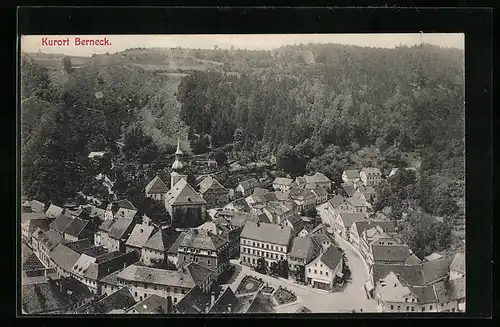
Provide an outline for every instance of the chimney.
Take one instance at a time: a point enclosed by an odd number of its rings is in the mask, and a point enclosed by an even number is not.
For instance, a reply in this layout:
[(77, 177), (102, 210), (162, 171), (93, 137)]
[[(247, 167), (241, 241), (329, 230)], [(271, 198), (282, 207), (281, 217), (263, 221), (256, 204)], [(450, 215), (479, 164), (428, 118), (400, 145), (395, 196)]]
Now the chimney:
[(212, 307), (214, 305), (215, 301), (215, 293), (213, 290), (211, 293), (211, 298), (210, 307)]
[(62, 294), (63, 292), (63, 284), (61, 279), (59, 282), (59, 289)]
[(207, 302), (206, 306), (205, 313), (209, 313), (210, 307), (210, 302)]
[(227, 309), (228, 313), (231, 313), (232, 311), (232, 307), (231, 303), (229, 303)]
[(125, 262), (123, 264), (123, 268), (124, 270), (127, 266)]

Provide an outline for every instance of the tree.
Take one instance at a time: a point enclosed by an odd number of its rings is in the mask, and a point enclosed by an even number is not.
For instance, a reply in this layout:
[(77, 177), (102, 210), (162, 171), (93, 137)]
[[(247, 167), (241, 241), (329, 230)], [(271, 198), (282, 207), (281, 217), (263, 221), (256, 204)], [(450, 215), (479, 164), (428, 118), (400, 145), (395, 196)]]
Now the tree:
[(215, 150), (215, 151), (210, 153), (210, 158), (214, 159), (217, 162), (218, 166), (222, 166), (226, 164), (227, 160), (227, 156), (225, 152), (223, 150), (219, 149)]
[(298, 157), (294, 150), (289, 146), (285, 145), (279, 149), (276, 156), (277, 161), (277, 165), (286, 173), (295, 176), (303, 174), (305, 170), (305, 165), (302, 159)]
[(65, 71), (69, 74), (71, 74), (73, 71), (74, 70), (72, 66), (71, 58), (69, 56), (66, 56), (62, 59), (62, 63)]
[(268, 269), (267, 268), (265, 259), (262, 257), (261, 257), (257, 259), (257, 265), (255, 269), (255, 271), (260, 272), (258, 273), (266, 274)]

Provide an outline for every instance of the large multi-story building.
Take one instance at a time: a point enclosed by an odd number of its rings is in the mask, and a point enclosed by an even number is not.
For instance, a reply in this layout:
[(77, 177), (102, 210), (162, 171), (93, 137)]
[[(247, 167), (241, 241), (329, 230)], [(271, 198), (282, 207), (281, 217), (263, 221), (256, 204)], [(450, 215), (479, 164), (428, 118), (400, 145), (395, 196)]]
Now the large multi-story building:
[(382, 178), (382, 176), (381, 171), (377, 168), (372, 167), (369, 167), (361, 169), (359, 176), (361, 180), (365, 186), (371, 186), (376, 185), (381, 182)]
[(259, 258), (264, 258), (267, 266), (270, 267), (272, 262), (277, 262), (281, 260), (286, 260), (289, 247), (290, 247), (293, 233), (291, 228), (287, 226), (281, 226), (273, 224), (247, 221), (240, 236), (240, 263), (251, 266), (257, 266)]

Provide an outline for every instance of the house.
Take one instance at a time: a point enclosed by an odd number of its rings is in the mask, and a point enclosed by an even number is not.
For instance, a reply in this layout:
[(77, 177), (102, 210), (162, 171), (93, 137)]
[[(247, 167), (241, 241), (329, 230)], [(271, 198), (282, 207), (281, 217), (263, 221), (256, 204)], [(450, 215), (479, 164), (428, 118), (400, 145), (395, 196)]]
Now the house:
[(111, 252), (118, 251), (125, 252), (125, 244), (127, 240), (131, 233), (134, 226), (134, 220), (123, 217), (115, 218), (115, 219), (109, 231), (108, 236), (108, 244), (106, 248)]
[(101, 222), (105, 220), (105, 214), (106, 210), (104, 209), (93, 206), (91, 206), (90, 209), (89, 218), (93, 219), (96, 218), (101, 221)]
[(295, 212), (289, 207), (288, 207), (282, 203), (278, 202), (271, 202), (266, 205), (262, 206), (261, 212), (267, 217), (269, 222), (277, 224), (279, 224), (289, 215), (293, 214)]
[(277, 191), (279, 190), (280, 191), (285, 193), (289, 191), (292, 187), (293, 181), (292, 179), (286, 178), (277, 177), (273, 182), (272, 185), (274, 190)]
[(315, 195), (316, 199), (316, 205), (324, 203), (328, 200), (328, 194), (326, 189), (322, 187), (319, 187), (309, 190)]
[(369, 219), (365, 213), (359, 213), (341, 212), (336, 215), (333, 227), (334, 227), (335, 233), (347, 241), (350, 239), (350, 229), (353, 223)]
[(463, 253), (456, 253), (450, 265), (450, 279), (465, 278), (465, 254)]
[(262, 204), (264, 205), (269, 203), (270, 202), (275, 202), (278, 200), (275, 194), (270, 192), (266, 192), (268, 193), (254, 194), (253, 194), (245, 198), (245, 200), (251, 209), (250, 211), (257, 208), (257, 205)]
[(174, 241), (170, 247), (168, 249), (166, 253), (167, 255), (167, 260), (177, 266), (179, 264), (178, 255), (178, 247), (180, 243), (181, 243), (186, 234), (185, 232), (182, 232)]
[(332, 181), (327, 177), (323, 174), (319, 172), (316, 172), (315, 174), (311, 176), (305, 175), (301, 177), (297, 177), (295, 181), (295, 185), (296, 187), (309, 189), (322, 188), (328, 190), (330, 189), (332, 185)]
[(276, 198), (276, 201), (281, 202), (286, 202), (291, 200), (288, 191), (287, 193), (279, 191), (275, 191), (274, 194)]
[(93, 294), (82, 284), (71, 278), (64, 278), (57, 280), (47, 280), (46, 282), (26, 285), (23, 285), (21, 289), (21, 305), (24, 313), (29, 314), (62, 314), (69, 313), (76, 307), (90, 302), (93, 298)]
[(364, 231), (373, 227), (378, 226), (382, 229), (383, 232), (390, 236), (395, 235), (397, 230), (393, 222), (380, 220), (366, 219), (367, 220), (358, 221), (354, 222), (351, 226), (349, 234), (350, 235), (349, 240), (353, 245), (356, 249), (360, 250), (361, 246), (360, 241), (361, 243), (361, 237)]
[(295, 213), (292, 214), (287, 216), (286, 217), (281, 223), (281, 225), (291, 227), (294, 235), (297, 235), (303, 228), (305, 225), (305, 223), (301, 216)]
[(280, 260), (286, 260), (292, 237), (293, 230), (287, 226), (281, 226), (273, 224), (247, 221), (240, 236), (240, 262), (245, 265), (252, 266), (257, 266), (257, 259), (264, 258), (267, 266), (270, 266), (272, 262), (277, 262)]
[(183, 266), (191, 262), (194, 262), (215, 272), (216, 276), (220, 275), (225, 270), (229, 267), (229, 245), (227, 239), (203, 229), (190, 229), (184, 236), (183, 240), (179, 243), (177, 251), (178, 253), (178, 266)]
[(100, 152), (90, 152), (88, 156), (88, 158), (101, 158), (107, 153), (103, 151), (98, 151)]
[(123, 208), (119, 208), (115, 214), (114, 217), (115, 219), (124, 218), (129, 220), (133, 220), (135, 218), (138, 211), (133, 209)]
[(342, 179), (344, 182), (345, 183), (350, 183), (354, 182), (355, 179), (360, 178), (360, 176), (358, 170), (345, 170), (342, 175)]
[(223, 210), (218, 212), (215, 216), (215, 218), (222, 218), (228, 221), (230, 225), (243, 228), (247, 220), (250, 220), (256, 222), (260, 221), (263, 222), (270, 222), (265, 214), (261, 214), (259, 215), (246, 212), (236, 211), (227, 211)]
[(252, 195), (264, 195), (270, 193), (270, 191), (266, 189), (258, 187), (256, 187), (253, 192)]
[(43, 213), (45, 210), (45, 205), (44, 203), (37, 200), (32, 200), (31, 202), (30, 200), (31, 210), (32, 212), (37, 213)]
[(305, 282), (305, 266), (311, 262), (319, 253), (320, 249), (313, 240), (312, 236), (311, 235), (307, 236), (294, 238), (290, 251), (288, 254), (289, 272), (292, 277), (297, 281), (301, 282)]
[(239, 183), (235, 190), (235, 192), (238, 196), (242, 197), (246, 197), (253, 193), (253, 191), (255, 188), (260, 186), (260, 183), (255, 178), (251, 178), (253, 179), (246, 180)]
[(208, 175), (205, 179), (198, 184), (199, 191), (204, 200), (207, 202), (208, 206), (212, 207), (216, 207), (223, 206), (229, 203), (229, 190), (225, 188), (222, 184), (213, 177)]
[(245, 198), (239, 198), (241, 199), (234, 200), (225, 206), (224, 205), (224, 210), (230, 211), (249, 212), (251, 211), (251, 209), (247, 202)]
[(40, 260), (44, 263), (45, 266), (51, 266), (50, 252), (60, 243), (64, 243), (65, 241), (61, 234), (54, 230), (50, 230), (41, 233), (37, 232), (34, 233), (33, 238), (37, 240), (38, 250), (35, 252)]
[[(373, 259), (372, 262), (379, 264), (399, 264), (404, 265), (408, 259), (413, 254), (411, 250), (408, 245), (402, 244), (397, 244), (389, 241), (388, 244), (371, 244), (371, 251)], [(383, 243), (383, 242), (379, 240), (379, 243)]]
[(169, 191), (167, 186), (163, 180), (157, 175), (148, 183), (145, 189), (145, 196), (153, 199), (159, 201), (164, 201), (165, 197), (168, 192)]
[(240, 236), (243, 226), (236, 226), (229, 223), (230, 222), (223, 218), (217, 218), (211, 222), (207, 222), (198, 227), (197, 229), (204, 229), (209, 231), (214, 234), (225, 238), (228, 243), (229, 258), (233, 258), (239, 256)]
[(214, 291), (210, 294), (204, 293), (197, 285), (187, 293), (174, 307), (174, 313), (179, 314), (194, 314), (217, 313), (231, 313), (233, 309), (237, 307), (238, 303), (238, 299), (232, 290), (229, 286), (222, 286), (221, 290), (217, 295)]
[(165, 206), (167, 211), (171, 217), (171, 227), (183, 227), (185, 228), (198, 226), (201, 222), (205, 220), (206, 208), (207, 203), (200, 194), (195, 191), (187, 182), (186, 179), (182, 178), (174, 185), (172, 187), (165, 197)]
[(333, 245), (324, 250), (313, 260), (305, 266), (305, 272), (306, 284), (312, 286), (313, 288), (317, 288), (325, 290), (332, 290), (338, 277), (342, 277), (343, 263), (343, 254), (340, 249)]
[(150, 224), (149, 218), (144, 215), (142, 223), (135, 225), (132, 231), (125, 244), (127, 250), (131, 251), (132, 250), (138, 251), (140, 254), (145, 243), (146, 243), (156, 230), (156, 228)]
[(353, 196), (356, 190), (356, 185), (353, 183), (342, 183), (341, 186), (340, 191), (339, 193), (345, 197), (349, 197)]
[(50, 262), (50, 266), (56, 268), (58, 276), (62, 277), (66, 277), (70, 276), (73, 267), (79, 258), (80, 258), (81, 254), (65, 245), (66, 244), (59, 243), (49, 254)]
[(367, 213), (371, 207), (371, 205), (362, 197), (363, 198), (353, 196), (345, 199), (347, 203), (345, 207), (347, 212), (360, 213)]
[(45, 216), (50, 219), (54, 219), (63, 214), (64, 209), (60, 207), (53, 204), (51, 204), (45, 213)]
[[(166, 228), (158, 230), (146, 241), (142, 247), (141, 256), (141, 260), (144, 264), (148, 266), (152, 266), (158, 263), (166, 261), (170, 259), (168, 252), (169, 250), (179, 237), (181, 233), (177, 232), (174, 228)], [(177, 254), (177, 247), (175, 250), (175, 259), (173, 263), (176, 264)]]
[(381, 171), (377, 168), (372, 167), (368, 167), (366, 168), (362, 168), (359, 174), (359, 176), (361, 180), (365, 186), (372, 186), (376, 185), (381, 182), (382, 178), (382, 176)]
[(171, 306), (169, 310), (167, 298), (154, 294), (147, 297), (138, 303), (134, 305), (125, 312), (128, 314), (166, 314), (171, 312)]
[(310, 234), (310, 233), (312, 229), (309, 225), (305, 225), (299, 232), (297, 235), (297, 237), (304, 237)]
[(110, 247), (109, 246), (109, 233), (115, 221), (114, 219), (105, 219), (101, 224), (94, 235), (94, 244), (97, 246), (101, 245), (106, 248)]
[(79, 314), (102, 314), (121, 313), (125, 313), (127, 309), (128, 309), (136, 304), (136, 301), (131, 292), (127, 287), (121, 287), (119, 290), (109, 295), (99, 297), (95, 302), (84, 305), (79, 307), (75, 309), (74, 313)]
[(141, 301), (149, 296), (154, 294), (160, 296), (171, 296), (175, 306), (194, 286), (199, 286), (204, 292), (208, 292), (213, 282), (213, 272), (208, 269), (193, 262), (181, 267), (178, 271), (172, 270), (166, 270), (137, 265), (129, 265), (116, 276), (120, 284), (129, 288), (135, 301)]
[(90, 253), (82, 253), (80, 257), (73, 266), (70, 272), (71, 276), (83, 283), (89, 288), (92, 293), (100, 295), (102, 288), (101, 280), (111, 274), (122, 269), (127, 266), (139, 261), (139, 255), (134, 251), (123, 253), (117, 251), (107, 253), (100, 253), (93, 255)]
[(376, 194), (375, 190), (373, 186), (361, 186), (357, 189), (364, 195), (364, 198), (369, 202), (373, 203), (376, 199)]
[(134, 211), (138, 211), (138, 210), (129, 200), (125, 199), (117, 201), (116, 200), (113, 204), (113, 206), (117, 208), (121, 208), (130, 210)]
[(296, 208), (294, 208), (298, 211), (307, 210), (305, 209), (313, 208), (316, 204), (316, 197), (314, 193), (310, 190), (299, 188), (293, 188), (289, 190), (290, 196), (290, 197), (296, 204)]
[(68, 226), (64, 231), (64, 238), (69, 242), (73, 242), (91, 237), (92, 237), (94, 229), (91, 222), (89, 220), (85, 220), (77, 218), (73, 218), (72, 222)]
[(465, 279), (457, 279), (457, 282), (447, 279), (446, 261), (439, 259), (429, 262), (425, 262), (419, 265), (381, 265), (375, 264), (373, 268), (373, 278), (375, 282), (374, 298), (377, 300), (380, 312), (444, 312), (448, 311), (455, 312), (459, 311), (460, 303), (465, 303)]
[(397, 245), (397, 243), (392, 236), (386, 233), (379, 225), (375, 225), (374, 227), (368, 228), (363, 231), (360, 238), (360, 252), (368, 266), (371, 266), (373, 263), (374, 257), (373, 259), (372, 245), (376, 244), (381, 245)]
[[(327, 202), (327, 205), (325, 209), (333, 219), (337, 214), (341, 213), (354, 213), (354, 210), (345, 197), (339, 194), (337, 194)], [(333, 220), (329, 223), (333, 224)]]
[(100, 280), (100, 289), (99, 294), (108, 296), (117, 291), (121, 288), (121, 287), (118, 281), (117, 277), (116, 277), (121, 270), (116, 270), (116, 271), (104, 277)]
[(49, 221), (43, 214), (37, 213), (22, 213), (22, 221), (25, 220), (21, 225), (21, 235), (24, 241), (28, 243), (31, 246), (33, 246), (33, 233), (38, 229), (46, 232), (49, 228)]

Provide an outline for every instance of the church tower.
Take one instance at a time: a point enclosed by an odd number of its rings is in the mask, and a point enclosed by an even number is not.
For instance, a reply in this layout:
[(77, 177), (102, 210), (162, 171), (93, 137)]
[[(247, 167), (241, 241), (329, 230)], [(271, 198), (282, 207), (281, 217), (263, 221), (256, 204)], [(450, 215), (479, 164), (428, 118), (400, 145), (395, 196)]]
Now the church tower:
[(180, 147), (180, 140), (178, 137), (177, 151), (176, 149), (175, 156), (175, 160), (172, 166), (171, 181), (171, 190), (177, 182), (182, 179), (187, 179), (187, 175), (182, 174), (184, 166), (181, 160), (182, 158), (183, 153)]

